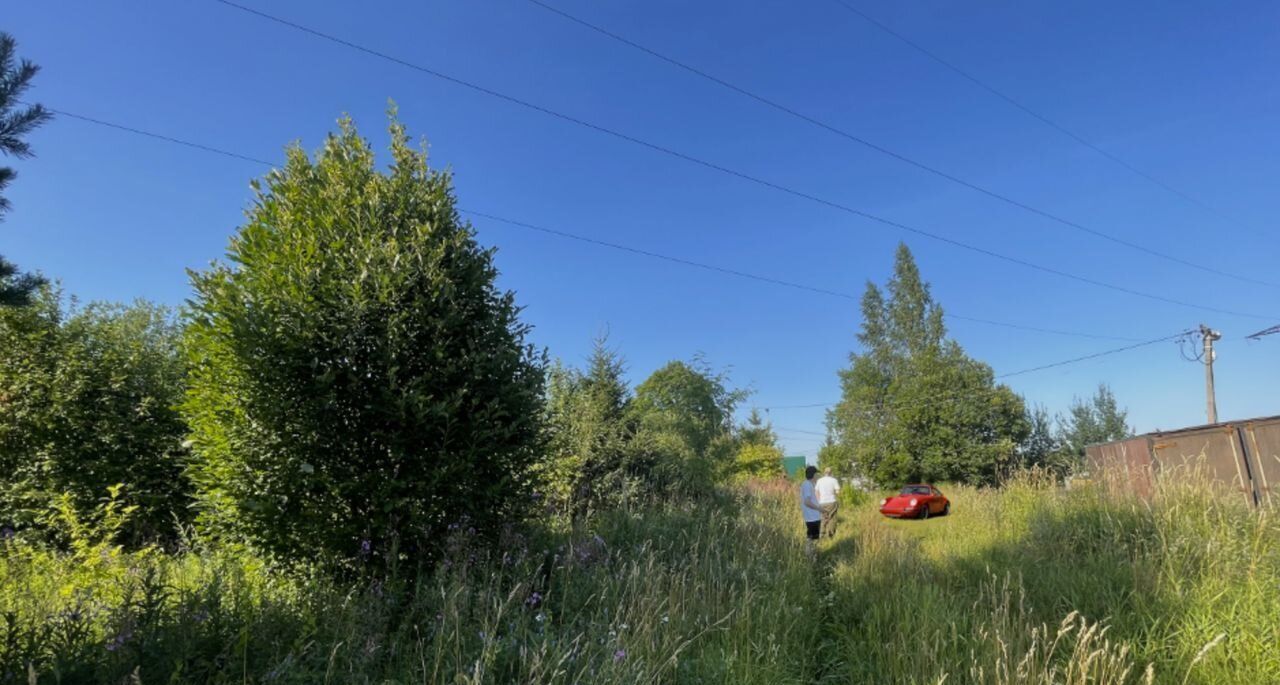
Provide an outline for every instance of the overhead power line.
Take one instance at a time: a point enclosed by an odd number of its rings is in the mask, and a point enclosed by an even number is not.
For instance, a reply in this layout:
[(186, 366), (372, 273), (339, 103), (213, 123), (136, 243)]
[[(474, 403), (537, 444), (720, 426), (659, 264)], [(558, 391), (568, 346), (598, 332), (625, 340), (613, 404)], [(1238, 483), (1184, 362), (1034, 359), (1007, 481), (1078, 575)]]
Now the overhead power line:
[[(46, 108), (62, 116), (210, 153), (229, 157), (273, 168), (275, 164), (266, 160), (215, 147), (75, 113), (51, 108)], [(853, 298), (848, 294), (795, 284), (789, 282), (704, 264), (685, 259), (642, 250), (565, 232), (536, 226), (537, 230), (643, 255), (730, 274), (837, 296)], [(1189, 329), (1180, 333), (1105, 351), (1004, 374), (994, 378), (1004, 378), (1047, 369), (1118, 353), (1170, 340), (1183, 338), (1195, 331)], [(1038, 328), (976, 318), (947, 315), (953, 318), (958, 318), (990, 324), (1050, 333), (1088, 337), (1107, 337), (1087, 334)], [(817, 408), (832, 406), (836, 403), (814, 403), (797, 405), (779, 405), (761, 408), (767, 411), (772, 409)], [(535, 228), (533, 225), (461, 209), (459, 211), (506, 222), (516, 226)], [(1277, 326), (1254, 335), (1266, 335), (1280, 330)], [(814, 431), (800, 431), (817, 435)]]
[[(468, 209), (460, 209), (463, 213), (518, 227), (578, 241), (724, 274), (858, 302), (860, 297), (852, 293), (833, 290), (722, 267), (641, 249), (612, 242)], [(1125, 337), (1039, 327), (947, 313), (946, 317), (950, 319), (1048, 334), (1088, 338), (1133, 341), (1138, 339)]]
[(790, 116), (813, 125), (850, 141), (943, 179), (1017, 208), (1067, 227), (1169, 262), (1243, 282), (1280, 288), (1280, 284), (1266, 281), (1196, 263), (1073, 221), (959, 177), (890, 149), (762, 95), (725, 80), (687, 63), (657, 51), (598, 25), (587, 21), (540, 0), (527, 0), (527, 2), (615, 41), (651, 56)]
[[(603, 240), (465, 208), (458, 208), (462, 213), (541, 233), (604, 247), (637, 255), (742, 278), (854, 301), (859, 299), (856, 295), (719, 266)], [(50, 111), (69, 118), (201, 151), (250, 162), (271, 168), (277, 165), (266, 160), (216, 147), (68, 111), (45, 107)], [(1033, 332), (1075, 337), (1132, 341), (1137, 339), (1084, 332), (1053, 329), (954, 314), (945, 314), (946, 318)]]
[[(998, 380), (1073, 364), (1129, 351), (1165, 342), (1178, 340), (1195, 332), (1194, 329), (1188, 329), (1175, 334), (1164, 336), (1125, 346), (1006, 373), (995, 375), (994, 379)], [(981, 391), (966, 391), (918, 402), (892, 403), (875, 408), (879, 410), (890, 409), (921, 405), (927, 406), (939, 402), (954, 401), (961, 398), (970, 397), (976, 392), (998, 392), (1000, 388), (996, 387)], [(838, 402), (821, 403), (759, 407), (767, 411), (777, 409), (834, 407)], [(873, 411), (869, 408), (861, 411)]]
[(1261, 338), (1269, 335), (1280, 334), (1280, 325), (1273, 326), (1250, 335), (1246, 336), (1247, 339), (1256, 340), (1260, 340)]
[(700, 166), (855, 216), (998, 260), (1076, 281), (1154, 301), (1238, 317), (1273, 320), (1280, 316), (1236, 311), (1179, 300), (1102, 281), (1004, 254), (910, 225), (895, 221), (709, 161), (597, 124), (431, 69), (228, 0), (212, 1), (293, 29), (405, 67), (492, 97)]
[(1240, 225), (1239, 220), (1216, 208), (1142, 170), (1120, 157), (1095, 144), (1052, 119), (1039, 113), (1012, 96), (1000, 90), (942, 57), (844, 0), (831, 0), (835, 3), (949, 70), (1012, 106), (1121, 167), (1170, 193), (1219, 217)]
[(777, 431), (797, 433), (806, 435), (822, 437), (826, 437), (826, 433), (807, 430), (774, 426), (773, 429)]
[(45, 107), (51, 112), (57, 115), (98, 125), (199, 150), (271, 167), (276, 165), (274, 163), (261, 159), (165, 135), (99, 119), (63, 110)]
[(1002, 374), (996, 376), (997, 380), (1063, 366), (1089, 360), (1120, 353), (1164, 342), (1178, 339), (1189, 334), (1192, 328), (1179, 333), (1134, 344), (1087, 355)]

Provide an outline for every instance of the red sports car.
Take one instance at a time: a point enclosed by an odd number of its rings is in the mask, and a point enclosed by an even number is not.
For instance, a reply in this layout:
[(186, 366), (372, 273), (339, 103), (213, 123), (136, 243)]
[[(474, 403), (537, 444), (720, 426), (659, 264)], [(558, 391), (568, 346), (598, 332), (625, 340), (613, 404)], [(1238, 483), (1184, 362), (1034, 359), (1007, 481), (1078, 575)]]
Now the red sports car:
[(882, 500), (880, 510), (883, 515), (894, 518), (918, 518), (925, 519), (932, 515), (944, 515), (949, 514), (950, 508), (949, 500), (934, 486), (926, 484), (911, 484), (903, 487), (897, 495)]

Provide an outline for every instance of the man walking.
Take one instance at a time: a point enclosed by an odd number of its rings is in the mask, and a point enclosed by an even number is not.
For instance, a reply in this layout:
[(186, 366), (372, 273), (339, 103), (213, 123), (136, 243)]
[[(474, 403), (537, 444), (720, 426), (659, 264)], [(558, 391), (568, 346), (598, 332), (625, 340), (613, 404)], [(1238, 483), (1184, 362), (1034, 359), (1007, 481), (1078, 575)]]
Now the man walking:
[(838, 507), (838, 495), (840, 488), (838, 480), (832, 476), (832, 471), (829, 467), (825, 469), (823, 477), (817, 480), (815, 487), (819, 511), (821, 516), (821, 535), (828, 538), (834, 537), (836, 525), (836, 515)]
[(812, 559), (816, 553), (815, 543), (819, 537), (822, 517), (815, 494), (815, 486), (814, 479), (817, 473), (817, 468), (813, 466), (808, 466), (805, 471), (805, 481), (801, 484), (800, 493), (800, 503), (806, 530), (806, 554)]

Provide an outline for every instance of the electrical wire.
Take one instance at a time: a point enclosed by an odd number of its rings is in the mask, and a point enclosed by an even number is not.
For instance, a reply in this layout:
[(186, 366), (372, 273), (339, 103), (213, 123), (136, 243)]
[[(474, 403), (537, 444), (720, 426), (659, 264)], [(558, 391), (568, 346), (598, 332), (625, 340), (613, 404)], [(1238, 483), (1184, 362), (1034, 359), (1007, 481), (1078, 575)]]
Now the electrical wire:
[[(849, 300), (859, 300), (856, 295), (718, 266), (612, 242), (464, 208), (459, 208), (459, 212), (525, 229), (691, 267)], [(202, 151), (251, 162), (272, 168), (277, 165), (266, 160), (203, 144), (59, 109), (47, 108), (52, 112), (77, 120)], [(1021, 324), (953, 314), (945, 314), (946, 318), (1034, 332), (1075, 337), (1129, 341), (1133, 338), (1038, 327)]]
[[(718, 267), (576, 235), (503, 219), (490, 215), (460, 209), (459, 211), (499, 220), (518, 226), (526, 226), (538, 230), (639, 254), (730, 274), (837, 296), (853, 298), (849, 294), (796, 284), (786, 281)], [(219, 148), (67, 111), (45, 107), (50, 111), (62, 116), (194, 149), (275, 168), (272, 162)], [(1194, 334), (1194, 328), (1173, 335), (1140, 342), (1135, 344), (995, 376), (996, 379), (1005, 378), (1066, 365), (1110, 355)], [(1038, 331), (1075, 335), (1089, 335), (1049, 329), (1042, 329), (981, 319), (970, 318), (967, 320)], [(838, 403), (815, 403), (798, 405), (779, 405), (760, 408), (766, 411), (773, 409), (817, 408), (833, 406)], [(787, 428), (777, 428), (783, 430), (825, 436), (823, 433)], [(953, 401), (963, 394), (939, 399), (939, 401)], [(1002, 388), (991, 388), (988, 392), (1002, 391)], [(891, 408), (906, 405), (890, 405)]]
[(228, 0), (210, 0), (216, 3), (268, 20), (293, 29), (405, 67), (492, 97), (700, 166), (855, 216), (998, 260), (1080, 282), (1150, 300), (1237, 317), (1274, 320), (1280, 316), (1241, 312), (1187, 302), (1102, 281), (1000, 253), (910, 225), (895, 221), (709, 161), (597, 124), (422, 66), (358, 44)]
[[(1178, 333), (1144, 341), (1134, 344), (1028, 368), (996, 375), (992, 379), (998, 380), (1059, 367), (1121, 353), (1165, 342), (1177, 340), (1194, 333), (1195, 329), (1188, 329)], [(935, 403), (953, 401), (963, 398), (972, 397), (975, 392), (979, 394), (1001, 392), (1005, 386), (998, 386), (984, 390), (960, 392), (919, 402), (892, 403), (874, 408), (865, 408), (858, 411), (865, 413), (920, 405), (927, 406)], [(766, 412), (774, 409), (835, 407), (840, 402), (828, 402), (798, 405), (786, 405), (758, 407)]]
[(954, 175), (885, 147), (762, 95), (725, 80), (687, 63), (657, 51), (539, 0), (525, 0), (529, 3), (615, 41), (651, 56), (790, 116), (813, 125), (850, 141), (928, 173), (996, 200), (1067, 227), (1166, 261), (1223, 277), (1258, 285), (1280, 288), (1280, 284), (1266, 281), (1196, 263), (1070, 220)]
[(1138, 176), (1172, 194), (1211, 213), (1238, 225), (1242, 225), (1238, 219), (1151, 175), (1116, 155), (1093, 143), (1059, 123), (1039, 113), (1023, 103), (928, 49), (844, 0), (831, 0), (840, 6), (954, 73), (1081, 145)]

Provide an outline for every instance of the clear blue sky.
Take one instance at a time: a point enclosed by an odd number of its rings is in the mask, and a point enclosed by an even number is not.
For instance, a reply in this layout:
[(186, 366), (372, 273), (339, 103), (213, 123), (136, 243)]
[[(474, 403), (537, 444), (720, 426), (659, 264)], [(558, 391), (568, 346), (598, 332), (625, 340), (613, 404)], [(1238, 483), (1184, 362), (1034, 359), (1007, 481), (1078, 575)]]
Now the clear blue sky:
[[(729, 2), (547, 0), (560, 8), (869, 140), (1060, 216), (1198, 263), (1278, 282), (1280, 179), (1280, 6), (1273, 3), (849, 2), (1038, 111), (1234, 220), (1163, 191), (980, 89), (828, 0)], [(453, 168), (462, 206), (660, 252), (835, 290), (860, 293), (866, 281), (886, 279), (897, 241), (906, 240), (947, 312), (1031, 325), (1148, 340), (1205, 322), (1224, 332), (1218, 365), (1219, 409), (1223, 419), (1279, 413), (1280, 336), (1249, 343), (1242, 336), (1276, 323), (1192, 310), (1093, 287), (958, 250), (653, 152), (299, 33), (207, 0), (179, 3), (9, 3), (1, 27), (19, 39), (20, 53), (44, 66), (31, 97), (50, 106), (272, 160), (290, 140), (313, 150), (344, 112), (381, 148), (386, 143), (384, 109), (393, 97), (412, 134), (428, 138), (434, 164)], [(1084, 276), (1222, 308), (1280, 315), (1279, 290), (1204, 274), (1087, 237), (894, 161), (616, 43), (521, 0), (344, 3), (242, 0), (246, 4), (505, 93), (878, 215)], [(583, 361), (594, 335), (607, 329), (637, 381), (668, 360), (703, 353), (766, 406), (832, 402), (859, 323), (855, 302), (719, 275), (477, 220), (480, 240), (497, 247), (503, 285), (516, 290), (538, 343), (571, 364)], [(15, 208), (0, 229), (0, 253), (55, 278), (83, 300), (146, 298), (177, 306), (190, 294), (185, 271), (220, 257), (250, 198), (248, 183), (262, 168), (62, 117), (32, 136), (38, 158), (16, 163), (20, 173), (9, 194)], [(1108, 381), (1140, 431), (1201, 423), (1204, 417), (1203, 370), (1167, 344), (1010, 379), (1016, 391), (1055, 410)], [(1101, 351), (1123, 343), (1040, 334), (952, 320), (951, 335), (1001, 373)], [(822, 409), (773, 409), (778, 428), (821, 432)], [(814, 454), (819, 437), (781, 429), (789, 452)]]

